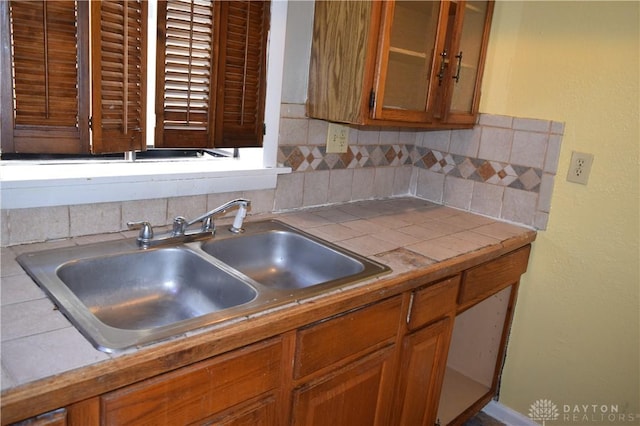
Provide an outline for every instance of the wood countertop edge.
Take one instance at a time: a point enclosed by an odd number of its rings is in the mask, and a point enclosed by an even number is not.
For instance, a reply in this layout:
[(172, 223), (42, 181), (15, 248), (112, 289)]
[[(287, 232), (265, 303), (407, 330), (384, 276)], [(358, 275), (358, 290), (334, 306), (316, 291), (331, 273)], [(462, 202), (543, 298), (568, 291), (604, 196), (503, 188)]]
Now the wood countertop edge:
[(345, 289), (293, 303), (226, 325), (222, 325), (147, 347), (100, 362), (4, 390), (0, 396), (1, 423), (4, 425), (76, 403), (134, 383), (295, 329), (327, 317), (378, 301), (456, 274), (464, 270), (493, 259), (531, 243), (535, 240), (537, 232), (524, 230), (522, 234), (508, 238), (498, 243), (420, 268), (391, 276), (382, 276)]

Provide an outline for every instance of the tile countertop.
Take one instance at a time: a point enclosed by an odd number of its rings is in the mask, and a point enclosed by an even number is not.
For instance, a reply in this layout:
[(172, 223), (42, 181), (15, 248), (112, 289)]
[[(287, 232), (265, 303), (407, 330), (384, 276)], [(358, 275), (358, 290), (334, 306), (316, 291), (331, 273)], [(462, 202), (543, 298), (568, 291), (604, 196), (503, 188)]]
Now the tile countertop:
[[(275, 218), (324, 239), (388, 265), (393, 269), (392, 273), (337, 290), (344, 293), (368, 286), (382, 292), (386, 287), (400, 283), (399, 279), (428, 278), (439, 279), (503, 254), (532, 242), (537, 234), (533, 230), (432, 203), (416, 198), (396, 198), (383, 200), (359, 202), (293, 211), (265, 216), (248, 216), (245, 226), (250, 226), (250, 222), (268, 218)], [(29, 395), (29, 389), (59, 379), (72, 372), (74, 376), (90, 367), (109, 365), (124, 356), (143, 353), (149, 346), (117, 354), (109, 354), (96, 350), (68, 321), (14, 260), (21, 253), (132, 237), (132, 232), (124, 232), (2, 248), (1, 289), (1, 384), (3, 400), (14, 393)], [(230, 325), (223, 323), (214, 327), (217, 331)], [(168, 346), (166, 342), (161, 342), (150, 347)], [(171, 339), (174, 344), (187, 339)], [(201, 329), (192, 335), (203, 334)]]

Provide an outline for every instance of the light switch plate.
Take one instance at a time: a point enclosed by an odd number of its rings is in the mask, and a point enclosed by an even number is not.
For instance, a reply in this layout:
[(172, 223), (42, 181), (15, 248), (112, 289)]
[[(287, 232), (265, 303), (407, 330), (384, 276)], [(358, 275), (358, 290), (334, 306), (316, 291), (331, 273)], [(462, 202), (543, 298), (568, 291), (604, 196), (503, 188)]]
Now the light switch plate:
[(343, 153), (347, 152), (348, 145), (349, 141), (349, 127), (347, 126), (334, 123), (329, 123), (328, 127), (326, 145), (327, 149), (327, 153)]

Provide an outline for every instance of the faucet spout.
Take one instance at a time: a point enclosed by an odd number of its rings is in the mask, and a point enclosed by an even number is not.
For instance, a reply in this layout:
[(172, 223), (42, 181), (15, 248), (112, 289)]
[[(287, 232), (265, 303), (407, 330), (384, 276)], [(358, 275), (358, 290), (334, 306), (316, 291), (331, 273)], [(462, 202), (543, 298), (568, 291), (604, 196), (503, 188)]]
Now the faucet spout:
[(230, 230), (235, 233), (242, 232), (242, 224), (243, 220), (246, 215), (247, 208), (251, 205), (251, 200), (240, 198), (228, 202), (190, 221), (186, 222), (184, 227), (185, 229), (194, 224), (199, 222), (203, 222), (203, 230), (205, 226), (210, 229), (212, 225), (210, 220), (217, 214), (224, 212), (233, 207), (238, 206), (239, 209)]

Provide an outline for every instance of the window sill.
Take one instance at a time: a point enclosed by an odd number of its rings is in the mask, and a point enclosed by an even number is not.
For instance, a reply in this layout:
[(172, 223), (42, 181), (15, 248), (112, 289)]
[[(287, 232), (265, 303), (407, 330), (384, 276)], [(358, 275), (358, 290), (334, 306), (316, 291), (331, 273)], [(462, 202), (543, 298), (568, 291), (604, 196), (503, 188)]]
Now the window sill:
[(277, 175), (290, 173), (292, 169), (285, 167), (264, 167), (261, 161), (227, 159), (138, 162), (133, 163), (121, 162), (106, 162), (50, 164), (27, 162), (0, 162), (1, 209), (11, 209), (99, 203), (186, 196), (237, 191), (271, 189), (276, 187)]

